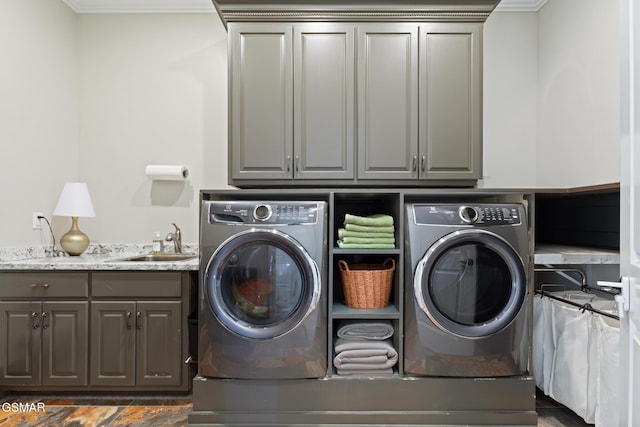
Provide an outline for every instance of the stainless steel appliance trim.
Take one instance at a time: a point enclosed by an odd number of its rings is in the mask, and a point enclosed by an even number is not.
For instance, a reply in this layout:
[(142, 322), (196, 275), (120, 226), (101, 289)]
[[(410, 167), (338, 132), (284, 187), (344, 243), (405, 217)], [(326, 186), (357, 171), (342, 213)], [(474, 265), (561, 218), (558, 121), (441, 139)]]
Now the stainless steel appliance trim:
[[(252, 227), (251, 229), (235, 234), (224, 241), (216, 250), (208, 261), (204, 276), (203, 288), (205, 293), (205, 298), (210, 308), (222, 326), (230, 332), (242, 338), (256, 340), (274, 339), (283, 336), (292, 331), (302, 324), (317, 307), (320, 297), (322, 284), (320, 271), (316, 263), (301, 244), (291, 236), (278, 230), (272, 229), (261, 229)], [(216, 275), (218, 270), (217, 266), (222, 266), (224, 260), (218, 260), (220, 255), (229, 250), (229, 246), (239, 242), (238, 247), (247, 241), (258, 241), (262, 235), (264, 242), (279, 242), (280, 246), (292, 249), (290, 254), (304, 261), (304, 266), (310, 270), (306, 274), (310, 279), (312, 290), (311, 296), (308, 300), (304, 314), (296, 317), (293, 323), (286, 321), (277, 326), (257, 328), (243, 326), (220, 305), (213, 303), (212, 298), (220, 299)], [(216, 289), (215, 296), (209, 293), (211, 279), (215, 282)], [(215, 277), (210, 277), (211, 273)]]
[[(447, 333), (467, 339), (480, 339), (493, 336), (508, 326), (515, 319), (522, 308), (526, 299), (528, 283), (524, 263), (521, 257), (511, 244), (499, 235), (483, 229), (466, 229), (453, 232), (442, 237), (431, 246), (417, 264), (414, 276), (414, 293), (416, 302), (420, 308), (438, 328)], [(512, 292), (505, 309), (501, 312), (500, 316), (481, 326), (468, 326), (460, 325), (435, 313), (435, 309), (427, 306), (427, 299), (423, 292), (422, 279), (425, 272), (430, 268), (434, 258), (450, 245), (458, 242), (474, 242), (485, 243), (498, 253), (510, 268)], [(462, 333), (462, 331), (475, 332), (468, 334)], [(498, 244), (491, 241), (495, 240)]]

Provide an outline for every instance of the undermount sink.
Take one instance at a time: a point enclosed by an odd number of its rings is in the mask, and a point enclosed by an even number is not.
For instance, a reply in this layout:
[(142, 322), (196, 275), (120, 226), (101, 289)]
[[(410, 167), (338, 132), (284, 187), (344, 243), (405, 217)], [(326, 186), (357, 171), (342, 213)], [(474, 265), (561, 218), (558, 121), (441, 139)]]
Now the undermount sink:
[(171, 253), (167, 254), (150, 254), (140, 255), (113, 260), (111, 261), (115, 262), (160, 262), (183, 261), (192, 259), (198, 256), (197, 254), (191, 253)]

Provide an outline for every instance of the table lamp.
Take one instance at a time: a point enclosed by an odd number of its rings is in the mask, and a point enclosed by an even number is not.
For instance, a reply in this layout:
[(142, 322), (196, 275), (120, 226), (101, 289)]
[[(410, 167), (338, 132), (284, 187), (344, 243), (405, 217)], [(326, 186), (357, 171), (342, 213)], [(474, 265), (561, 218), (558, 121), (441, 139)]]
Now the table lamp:
[(72, 219), (71, 229), (61, 237), (60, 244), (63, 250), (71, 256), (79, 256), (86, 250), (89, 244), (89, 237), (78, 229), (78, 217), (96, 217), (88, 190), (87, 184), (83, 182), (70, 182), (65, 184), (55, 209), (52, 215), (59, 216), (70, 216)]

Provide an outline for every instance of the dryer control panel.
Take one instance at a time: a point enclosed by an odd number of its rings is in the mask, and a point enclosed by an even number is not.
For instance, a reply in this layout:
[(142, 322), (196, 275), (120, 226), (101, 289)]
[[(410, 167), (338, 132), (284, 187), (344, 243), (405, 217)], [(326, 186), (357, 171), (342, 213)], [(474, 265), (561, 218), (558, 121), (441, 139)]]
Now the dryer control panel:
[(245, 224), (286, 225), (315, 224), (318, 219), (318, 202), (297, 201), (293, 202), (285, 201), (270, 201), (266, 202), (258, 201), (208, 201), (209, 223)]
[(414, 204), (413, 207), (416, 224), (421, 225), (481, 225), (486, 226), (517, 225), (521, 224), (522, 206), (517, 204), (467, 204), (463, 205), (421, 204)]

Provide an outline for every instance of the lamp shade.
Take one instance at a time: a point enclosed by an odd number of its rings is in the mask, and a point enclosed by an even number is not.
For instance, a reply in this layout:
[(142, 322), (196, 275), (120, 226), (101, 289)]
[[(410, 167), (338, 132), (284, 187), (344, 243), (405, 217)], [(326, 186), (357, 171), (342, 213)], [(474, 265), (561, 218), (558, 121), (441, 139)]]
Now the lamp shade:
[(86, 182), (70, 182), (65, 184), (55, 209), (52, 215), (59, 216), (82, 217), (96, 217)]

